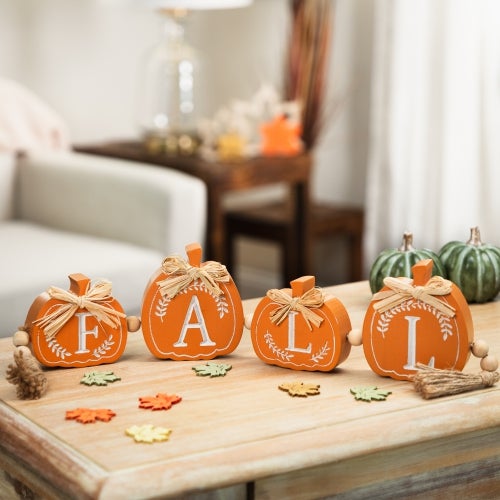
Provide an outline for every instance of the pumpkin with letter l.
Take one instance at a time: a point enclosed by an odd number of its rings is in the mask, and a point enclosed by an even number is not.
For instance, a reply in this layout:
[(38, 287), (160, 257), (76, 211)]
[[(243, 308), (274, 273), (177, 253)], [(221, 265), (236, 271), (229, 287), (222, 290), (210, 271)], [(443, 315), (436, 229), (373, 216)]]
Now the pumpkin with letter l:
[(347, 340), (347, 336), (351, 328), (350, 320), (344, 305), (336, 297), (326, 298), (321, 289), (315, 287), (315, 277), (306, 275), (291, 282), (291, 289), (271, 289), (258, 304), (253, 315), (251, 326), (251, 337), (254, 349), (258, 357), (266, 363), (296, 370), (315, 371), (331, 371), (348, 357), (351, 345)]
[(500, 291), (500, 247), (481, 242), (479, 227), (472, 227), (470, 238), (467, 242), (452, 241), (444, 245), (439, 252), (440, 258), (447, 271), (448, 278), (460, 288), (467, 301), (481, 303), (493, 300)]
[(25, 328), (28, 333), (34, 355), (41, 364), (50, 367), (86, 367), (115, 362), (123, 353), (127, 340), (127, 327), (126, 316), (120, 304), (111, 294), (111, 283), (103, 280), (92, 284), (90, 279), (82, 274), (69, 275), (70, 287), (68, 291), (55, 287), (51, 287), (36, 298), (28, 312), (25, 324)]
[(153, 355), (161, 359), (188, 360), (206, 360), (231, 353), (239, 344), (243, 330), (244, 317), (241, 299), (237, 288), (225, 266), (215, 261), (202, 262), (202, 248), (197, 242), (186, 246), (187, 261), (178, 256), (170, 256), (164, 259), (162, 265), (151, 278), (145, 290), (141, 315), (143, 336), (147, 346)]
[(441, 369), (456, 370), (462, 371), (469, 357), (473, 333), (472, 317), (467, 303), (459, 288), (454, 283), (439, 276), (431, 277), (433, 260), (427, 259), (416, 263), (412, 268), (414, 279), (386, 277), (382, 290), (374, 295), (366, 313), (363, 324), (363, 347), (366, 359), (372, 370), (378, 374), (400, 380), (409, 380), (416, 372), (418, 363)]

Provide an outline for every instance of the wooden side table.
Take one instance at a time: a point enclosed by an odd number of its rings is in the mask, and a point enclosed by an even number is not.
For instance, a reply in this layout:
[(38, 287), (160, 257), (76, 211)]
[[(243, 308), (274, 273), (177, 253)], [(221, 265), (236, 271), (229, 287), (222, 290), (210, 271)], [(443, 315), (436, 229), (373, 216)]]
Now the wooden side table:
[(312, 160), (308, 153), (292, 157), (262, 157), (230, 162), (209, 162), (197, 157), (157, 155), (149, 153), (139, 141), (115, 141), (97, 144), (79, 145), (74, 148), (78, 152), (153, 164), (171, 168), (199, 178), (206, 184), (208, 197), (207, 216), (207, 240), (205, 244), (205, 258), (226, 263), (226, 239), (223, 202), (224, 195), (232, 191), (240, 191), (262, 186), (284, 183), (288, 186), (293, 219), (296, 227), (292, 243), (297, 250), (297, 257), (294, 261), (294, 267), (291, 271), (293, 276), (311, 275), (311, 262), (309, 217), (310, 203), (310, 179), (312, 168)]

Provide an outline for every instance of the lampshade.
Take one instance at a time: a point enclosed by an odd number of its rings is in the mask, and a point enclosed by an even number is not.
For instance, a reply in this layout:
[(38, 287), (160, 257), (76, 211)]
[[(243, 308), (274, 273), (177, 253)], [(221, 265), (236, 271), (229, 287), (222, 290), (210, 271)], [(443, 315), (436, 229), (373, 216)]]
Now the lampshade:
[(238, 8), (247, 6), (251, 4), (253, 0), (150, 0), (150, 5), (153, 7), (165, 9), (178, 9), (197, 10), (220, 9)]

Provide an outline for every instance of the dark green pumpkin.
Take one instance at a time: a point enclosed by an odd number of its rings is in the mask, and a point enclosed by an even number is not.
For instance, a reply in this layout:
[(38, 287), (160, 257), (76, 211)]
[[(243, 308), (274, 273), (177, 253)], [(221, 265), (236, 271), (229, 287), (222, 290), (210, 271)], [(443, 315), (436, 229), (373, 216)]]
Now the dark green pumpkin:
[(422, 259), (432, 259), (434, 263), (432, 274), (446, 277), (446, 271), (437, 254), (431, 250), (427, 249), (415, 249), (412, 245), (413, 241), (413, 237), (412, 233), (404, 233), (402, 247), (383, 250), (376, 258), (370, 270), (369, 281), (372, 293), (376, 293), (382, 288), (384, 278), (389, 276), (394, 277), (412, 277), (411, 267)]
[(471, 229), (470, 239), (466, 242), (452, 241), (444, 245), (440, 251), (439, 255), (447, 273), (449, 279), (459, 287), (468, 302), (474, 302), (483, 303), (494, 299), (500, 291), (500, 248), (490, 244), (481, 243), (479, 228), (475, 227)]

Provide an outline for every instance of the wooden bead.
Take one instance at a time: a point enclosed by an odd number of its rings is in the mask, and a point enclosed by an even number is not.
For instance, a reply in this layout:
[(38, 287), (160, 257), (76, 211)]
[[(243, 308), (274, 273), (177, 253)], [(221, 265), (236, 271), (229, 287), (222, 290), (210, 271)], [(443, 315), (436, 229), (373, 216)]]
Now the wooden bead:
[(350, 332), (349, 333), (347, 337), (348, 342), (353, 346), (360, 346), (362, 343), (362, 330), (360, 329), (355, 329)]
[(480, 362), (480, 366), (482, 370), (490, 372), (496, 371), (498, 369), (499, 363), (496, 357), (491, 355), (486, 355), (488, 356), (483, 357)]
[(28, 346), (29, 344), (29, 334), (25, 331), (21, 330), (14, 332), (13, 338), (13, 342), (14, 346), (18, 347), (21, 346)]
[(249, 313), (244, 316), (244, 326), (249, 330), (251, 329), (251, 325), (253, 318), (253, 312), (251, 313)]
[(487, 343), (483, 340), (477, 340), (472, 343), (471, 351), (474, 356), (479, 358), (483, 358), (488, 355), (489, 349), (489, 347)]
[(139, 317), (135, 316), (129, 316), (126, 318), (127, 324), (127, 328), (129, 332), (135, 332), (139, 330), (141, 326), (141, 320)]

